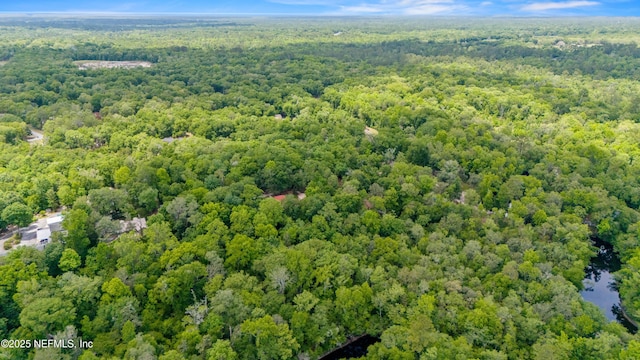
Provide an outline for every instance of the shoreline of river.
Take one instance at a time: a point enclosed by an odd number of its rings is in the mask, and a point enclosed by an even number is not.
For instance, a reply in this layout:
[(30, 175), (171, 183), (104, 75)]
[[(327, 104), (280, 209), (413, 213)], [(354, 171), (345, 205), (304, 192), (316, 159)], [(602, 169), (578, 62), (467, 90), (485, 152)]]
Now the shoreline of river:
[(622, 316), (632, 325), (636, 328), (636, 332), (640, 327), (638, 326), (638, 322), (637, 322), (633, 319), (631, 317), (627, 312), (627, 311), (624, 306), (621, 298), (620, 304), (620, 308)]
[(363, 334), (358, 336), (348, 339), (348, 341), (342, 344), (338, 347), (331, 350), (321, 355), (317, 360), (331, 360), (342, 359), (345, 357), (341, 357), (340, 353), (354, 346), (359, 349), (352, 349), (348, 352), (354, 352), (359, 353), (354, 357), (360, 357), (366, 355), (368, 346), (376, 343), (380, 341), (380, 338), (373, 336), (369, 334)]
[(638, 322), (631, 318), (625, 308), (617, 286), (618, 281), (614, 275), (622, 266), (619, 256), (612, 244), (606, 242), (596, 237), (591, 238), (592, 243), (598, 250), (597, 254), (591, 258), (589, 264), (585, 269), (585, 276), (583, 280), (584, 290), (580, 291), (583, 300), (591, 302), (600, 308), (608, 320), (617, 322), (624, 326), (630, 333), (635, 333), (639, 330)]

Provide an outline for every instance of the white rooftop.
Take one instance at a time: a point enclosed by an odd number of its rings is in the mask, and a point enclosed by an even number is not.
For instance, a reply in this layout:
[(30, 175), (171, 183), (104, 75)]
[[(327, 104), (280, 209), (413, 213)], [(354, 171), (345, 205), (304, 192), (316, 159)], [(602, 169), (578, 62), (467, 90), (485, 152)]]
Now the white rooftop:
[(48, 225), (60, 223), (63, 221), (63, 216), (61, 215), (57, 215), (52, 217), (47, 218), (47, 223)]
[(37, 234), (36, 237), (38, 241), (41, 241), (50, 239), (51, 235), (51, 231), (47, 228), (43, 229), (41, 229), (37, 230)]

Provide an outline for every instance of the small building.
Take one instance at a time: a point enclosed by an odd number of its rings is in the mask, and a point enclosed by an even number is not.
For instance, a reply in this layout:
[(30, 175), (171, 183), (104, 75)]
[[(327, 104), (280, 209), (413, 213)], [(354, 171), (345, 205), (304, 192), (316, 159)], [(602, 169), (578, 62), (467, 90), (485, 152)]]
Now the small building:
[(62, 223), (65, 218), (59, 213), (44, 219), (40, 219), (37, 223), (36, 238), (39, 244), (43, 244), (48, 243), (51, 239), (52, 234), (56, 232), (62, 232), (63, 230)]
[(134, 217), (131, 221), (130, 223), (132, 224), (134, 229), (138, 232), (141, 232), (142, 230), (147, 228), (146, 218), (140, 218)]
[(41, 244), (49, 242), (51, 238), (51, 230), (48, 228), (44, 228), (42, 229), (38, 229), (36, 234), (37, 242)]
[(63, 216), (61, 215), (57, 215), (46, 219), (47, 227), (52, 232), (57, 232), (62, 231), (62, 226)]
[(147, 228), (146, 218), (140, 218), (134, 217), (132, 220), (128, 221), (121, 221), (121, 233), (124, 233), (130, 231), (135, 231), (139, 233), (140, 233), (145, 229)]

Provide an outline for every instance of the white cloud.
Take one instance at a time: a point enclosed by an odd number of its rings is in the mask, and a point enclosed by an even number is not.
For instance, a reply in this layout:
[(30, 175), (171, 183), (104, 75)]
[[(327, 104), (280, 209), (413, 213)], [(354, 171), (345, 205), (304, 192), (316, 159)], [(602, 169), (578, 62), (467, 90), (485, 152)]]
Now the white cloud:
[(287, 5), (325, 5), (334, 6), (338, 5), (344, 1), (336, 0), (269, 0), (269, 2)]
[(455, 1), (451, 0), (401, 0), (397, 1), (391, 0), (392, 1), (386, 0), (381, 2), (385, 3), (392, 4), (396, 6), (409, 7), (413, 7), (418, 6), (435, 4), (452, 3)]
[(441, 4), (433, 3), (435, 4), (417, 6), (408, 8), (404, 10), (404, 14), (411, 15), (429, 15), (454, 12), (453, 11), (465, 9), (464, 6), (451, 5), (445, 4)]
[(600, 5), (600, 2), (583, 0), (576, 0), (578, 1), (554, 2), (543, 2), (533, 3), (523, 6), (520, 10), (527, 11), (544, 11), (551, 10), (570, 9), (583, 7), (594, 6)]
[(386, 11), (385, 7), (379, 5), (371, 4), (373, 5), (363, 4), (365, 5), (351, 6), (341, 6), (340, 8), (342, 12), (349, 13), (381, 13)]
[(483, 1), (483, 2), (479, 4), (482, 6), (488, 6), (493, 5), (493, 2), (489, 1)]
[[(365, 2), (355, 5), (346, 5), (340, 6), (340, 13), (347, 14), (393, 14), (416, 15), (430, 15), (435, 14), (450, 13), (457, 10), (466, 9), (466, 6), (456, 5), (454, 0), (380, 0), (372, 3)], [(278, 1), (306, 1), (304, 0), (275, 0)], [(305, 0), (309, 2), (314, 0)]]

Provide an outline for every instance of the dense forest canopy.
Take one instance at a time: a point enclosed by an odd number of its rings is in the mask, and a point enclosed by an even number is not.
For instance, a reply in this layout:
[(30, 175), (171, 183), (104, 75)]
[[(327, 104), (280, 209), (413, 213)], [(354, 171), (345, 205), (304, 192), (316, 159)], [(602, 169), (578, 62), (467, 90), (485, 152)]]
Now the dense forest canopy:
[[(92, 341), (92, 348), (0, 349), (0, 359), (314, 359), (357, 335), (370, 334), (382, 340), (369, 347), (366, 359), (639, 359), (640, 339), (579, 296), (587, 264), (596, 251), (592, 238), (612, 244), (623, 262), (616, 276), (627, 317), (640, 321), (640, 48), (640, 19), (582, 19), (308, 18), (96, 18), (7, 16), (0, 18), (0, 227), (7, 233), (50, 212), (63, 211), (63, 228), (42, 250), (29, 246), (15, 247), (0, 258), (0, 334), (7, 339), (67, 339)], [(79, 69), (81, 61), (150, 62), (150, 67)], [(148, 228), (123, 232), (122, 222), (145, 217)], [(2, 246), (8, 250), (20, 240), (13, 237)], [(44, 139), (33, 141), (31, 134), (43, 133)]]

